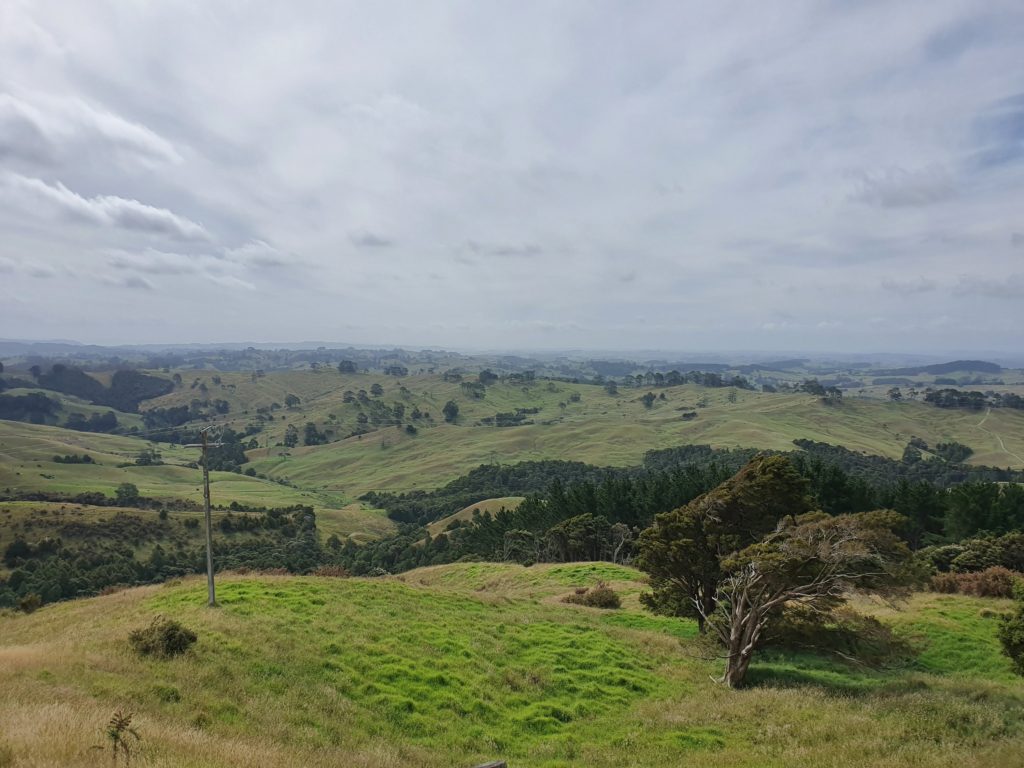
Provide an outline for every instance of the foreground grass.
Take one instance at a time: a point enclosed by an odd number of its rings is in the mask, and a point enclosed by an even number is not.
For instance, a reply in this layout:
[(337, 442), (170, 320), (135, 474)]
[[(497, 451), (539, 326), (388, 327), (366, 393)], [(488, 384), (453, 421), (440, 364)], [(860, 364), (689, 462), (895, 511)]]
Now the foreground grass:
[[(770, 656), (755, 667), (759, 682), (745, 691), (726, 691), (709, 680), (717, 665), (701, 658), (692, 623), (651, 616), (639, 610), (637, 572), (606, 564), (522, 567), (467, 564), (420, 570), (383, 580), (282, 577), (222, 577), (217, 610), (204, 609), (205, 585), (194, 580), (46, 607), (34, 615), (0, 618), (0, 766), (97, 765), (102, 725), (117, 706), (135, 711), (143, 740), (138, 764), (156, 766), (466, 766), (501, 756), (513, 766), (946, 766), (1017, 766), (1024, 757), (1024, 688), (994, 645), (994, 621), (980, 613), (998, 602), (934, 595), (919, 596), (900, 614), (878, 613), (913, 638), (920, 655), (903, 668), (884, 671), (857, 669), (819, 657)], [(141, 660), (128, 651), (126, 633), (162, 612), (197, 630), (200, 640), (188, 656), (168, 661)], [(573, 587), (599, 579), (610, 580), (625, 597), (622, 611), (606, 612), (564, 605), (559, 599)]]

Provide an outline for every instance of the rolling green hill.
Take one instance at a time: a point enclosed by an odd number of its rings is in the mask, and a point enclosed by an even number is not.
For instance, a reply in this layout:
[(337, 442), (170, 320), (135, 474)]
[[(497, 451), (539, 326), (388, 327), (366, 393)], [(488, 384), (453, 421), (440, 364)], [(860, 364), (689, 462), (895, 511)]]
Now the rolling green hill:
[[(34, 614), (0, 617), (0, 758), (5, 765), (96, 766), (103, 727), (116, 708), (133, 712), (141, 738), (135, 764), (151, 766), (469, 766), (500, 757), (516, 767), (696, 765), (726, 768), (840, 766), (846, 767), (1016, 766), (1024, 755), (1024, 686), (998, 652), (992, 615), (1005, 607), (1003, 601), (932, 595), (917, 595), (899, 612), (866, 605), (914, 646), (912, 661), (878, 671), (808, 654), (768, 653), (754, 665), (755, 685), (741, 692), (724, 689), (709, 680), (719, 664), (704, 657), (691, 622), (650, 616), (638, 607), (639, 577), (633, 570), (601, 562), (529, 567), (480, 564), (435, 567), (379, 580), (308, 577), (223, 577), (219, 587), (220, 609), (205, 609), (205, 584), (198, 578), (45, 607)], [(175, 617), (199, 633), (199, 642), (185, 657), (166, 661), (140, 659), (127, 646), (127, 633), (159, 614)], [(622, 610), (608, 612), (562, 604), (559, 597), (600, 578), (610, 581), (625, 599)]]
[(87, 417), (95, 414), (101, 415), (111, 411), (115, 414), (118, 424), (122, 429), (129, 430), (133, 428), (142, 429), (143, 421), (138, 414), (124, 412), (106, 406), (96, 405), (74, 396), (50, 390), (35, 388), (14, 388), (3, 390), (3, 395), (15, 397), (31, 394), (40, 394), (58, 402), (60, 406), (56, 421), (57, 425), (64, 426), (72, 413), (79, 413)]
[[(764, 393), (730, 388), (706, 388), (692, 384), (661, 388), (622, 388), (612, 396), (602, 386), (542, 380), (492, 383), (477, 398), (459, 383), (433, 373), (397, 378), (373, 373), (341, 375), (329, 368), (265, 373), (180, 371), (181, 382), (172, 393), (143, 403), (141, 411), (223, 399), (228, 412), (184, 425), (193, 429), (208, 424), (235, 429), (258, 428), (245, 468), (259, 477), (215, 471), (212, 475), (214, 502), (281, 506), (299, 503), (314, 505), (322, 531), (363, 540), (384, 534), (394, 527), (380, 511), (364, 509), (356, 500), (369, 490), (401, 491), (437, 488), (483, 463), (510, 463), (534, 459), (571, 459), (599, 465), (636, 466), (648, 450), (686, 444), (792, 450), (792, 440), (801, 438), (841, 445), (853, 450), (899, 459), (912, 436), (934, 444), (956, 440), (973, 448), (972, 463), (1024, 469), (1024, 412), (1003, 408), (983, 412), (940, 409), (923, 403), (848, 395), (840, 405), (826, 405), (812, 395)], [(199, 452), (161, 442), (167, 431), (142, 429), (138, 437), (75, 432), (50, 426), (0, 421), (0, 489), (74, 494), (98, 490), (111, 494), (120, 482), (134, 482), (145, 496), (200, 500), (200, 472), (191, 466)], [(153, 446), (163, 454), (164, 465), (144, 467), (131, 465), (138, 453)], [(94, 465), (55, 465), (52, 456), (86, 452), (96, 460)], [(307, 422), (326, 437), (324, 445), (301, 445)], [(514, 414), (520, 409), (520, 426), (493, 426), (496, 414)], [(456, 423), (446, 423), (441, 410), (450, 399), (460, 405)], [(299, 431), (299, 444), (291, 449), (281, 445), (290, 426)], [(640, 399), (649, 391), (657, 395), (649, 408)], [(300, 399), (291, 407), (285, 405), (289, 393)], [(124, 422), (141, 417), (122, 413)]]
[[(611, 397), (598, 386), (560, 384), (556, 393), (526, 393), (505, 384), (489, 387), (485, 400), (458, 400), (461, 414), (456, 425), (442, 423), (420, 429), (414, 437), (394, 427), (316, 447), (262, 448), (249, 453), (254, 467), (272, 477), (286, 477), (295, 484), (356, 496), (373, 489), (397, 490), (438, 487), (482, 463), (558, 458), (621, 466), (638, 464), (647, 450), (685, 444), (792, 450), (792, 440), (804, 438), (892, 458), (900, 458), (909, 440), (916, 435), (930, 443), (957, 441), (973, 447), (972, 463), (1024, 469), (1024, 412), (999, 409), (987, 413), (950, 411), (915, 402), (893, 403), (881, 400), (852, 398), (832, 407), (809, 395), (736, 392), (731, 403), (729, 390), (706, 389), (692, 385), (659, 390), (666, 396), (647, 410), (639, 400), (641, 392), (630, 390), (627, 396)], [(507, 427), (480, 426), (480, 418), (516, 408), (541, 407), (530, 425)], [(312, 404), (304, 404), (305, 412), (294, 421), (304, 421), (318, 413)], [(452, 391), (434, 393), (434, 401), (443, 401)], [(580, 394), (580, 402), (568, 402), (567, 395)], [(693, 420), (682, 420), (685, 412), (698, 413)]]
[[(119, 484), (127, 482), (135, 484), (143, 496), (164, 499), (180, 499), (202, 502), (202, 472), (194, 464), (199, 455), (197, 449), (148, 442), (139, 438), (79, 432), (53, 427), (0, 420), (0, 490), (12, 493), (38, 491), (71, 495), (99, 491), (111, 497)], [(215, 504), (226, 506), (233, 502), (250, 505), (275, 507), (299, 504), (312, 505), (317, 512), (319, 527), (325, 534), (354, 535), (358, 538), (378, 536), (392, 529), (392, 523), (378, 511), (368, 510), (323, 492), (298, 489), (267, 480), (229, 472), (211, 472), (211, 493)], [(153, 466), (136, 466), (133, 462), (141, 451), (156, 445), (165, 464)], [(52, 457), (86, 453), (95, 461), (91, 464), (64, 464), (54, 462)]]

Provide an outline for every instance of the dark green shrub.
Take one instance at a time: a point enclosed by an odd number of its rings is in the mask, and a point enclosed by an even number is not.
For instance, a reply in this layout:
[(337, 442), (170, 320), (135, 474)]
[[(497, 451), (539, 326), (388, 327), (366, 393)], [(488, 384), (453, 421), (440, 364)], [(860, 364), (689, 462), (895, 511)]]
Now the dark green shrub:
[(998, 635), (1004, 654), (1011, 659), (1015, 672), (1020, 675), (1024, 675), (1024, 600), (1018, 595), (1017, 609), (1012, 615), (1002, 618), (998, 630)]
[(617, 609), (621, 607), (621, 601), (618, 595), (604, 582), (599, 582), (594, 587), (577, 589), (574, 593), (562, 598), (564, 602), (605, 609)]
[(794, 605), (785, 607), (774, 625), (766, 645), (775, 648), (783, 648), (794, 651), (812, 651), (833, 654), (842, 659), (854, 659), (863, 664), (882, 667), (908, 659), (913, 655), (910, 646), (887, 626), (875, 618), (860, 614), (848, 606), (843, 606), (831, 611), (827, 617), (804, 606)]
[(953, 559), (949, 566), (951, 571), (962, 573), (981, 571), (1001, 564), (1002, 552), (998, 539), (991, 537), (981, 537), (964, 542), (964, 551)]
[(332, 564), (329, 564), (320, 566), (311, 572), (311, 575), (323, 577), (340, 578), (348, 578), (350, 575), (349, 571), (340, 565)]
[(36, 610), (41, 606), (43, 602), (41, 596), (36, 593), (30, 593), (25, 595), (18, 601), (18, 609), (27, 614), (33, 613)]
[(934, 566), (937, 571), (946, 572), (950, 571), (954, 560), (966, 550), (961, 544), (947, 545), (930, 547), (920, 550), (919, 554)]
[(129, 636), (129, 643), (136, 652), (144, 656), (154, 656), (160, 658), (169, 658), (184, 653), (197, 639), (196, 634), (176, 621), (162, 616), (157, 616), (148, 627), (137, 629), (131, 632)]

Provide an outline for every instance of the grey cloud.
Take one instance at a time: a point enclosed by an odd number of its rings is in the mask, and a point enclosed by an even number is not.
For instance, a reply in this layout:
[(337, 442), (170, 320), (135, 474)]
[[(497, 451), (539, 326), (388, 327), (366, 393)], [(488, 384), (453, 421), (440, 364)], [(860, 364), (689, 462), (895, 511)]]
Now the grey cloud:
[(954, 288), (954, 294), (964, 296), (976, 295), (996, 299), (1024, 299), (1024, 274), (1016, 273), (997, 279), (965, 275), (961, 276), (958, 283)]
[(1010, 242), (1011, 246), (1016, 247), (1024, 247), (1024, 233), (1015, 232), (1010, 235)]
[(491, 256), (501, 258), (532, 258), (542, 254), (543, 250), (539, 245), (531, 243), (517, 244), (486, 244), (471, 240), (465, 242), (465, 248), (472, 253), (484, 256)]
[(358, 247), (363, 248), (387, 248), (395, 245), (394, 240), (369, 232), (361, 232), (350, 236), (351, 242)]
[(883, 280), (881, 284), (884, 289), (902, 295), (912, 295), (926, 293), (935, 291), (938, 287), (938, 283), (934, 280), (923, 277), (918, 277), (917, 279), (905, 280), (897, 280), (889, 279)]
[(136, 272), (154, 275), (174, 275), (193, 274), (200, 271), (194, 258), (183, 254), (162, 252), (148, 248), (143, 254), (134, 254), (123, 252), (112, 255), (108, 262), (109, 266), (116, 270)]
[(981, 169), (987, 169), (1019, 161), (1024, 159), (1024, 93), (1018, 93), (1014, 95), (1000, 100), (983, 110), (975, 122), (972, 136), (975, 146), (973, 157), (976, 166)]
[(107, 275), (100, 278), (101, 282), (109, 286), (117, 288), (125, 288), (134, 291), (141, 291), (150, 292), (155, 291), (155, 285), (148, 279), (136, 274), (128, 275), (117, 277)]
[(69, 219), (90, 223), (98, 226), (158, 234), (181, 240), (209, 240), (210, 236), (203, 226), (168, 210), (147, 205), (136, 200), (108, 195), (86, 198), (70, 190), (59, 181), (51, 185), (40, 179), (27, 177), (12, 172), (0, 178), (0, 192), (5, 186), (13, 198), (31, 198)]
[(127, 288), (136, 290), (153, 291), (154, 287), (152, 283), (146, 279), (138, 275), (130, 275), (123, 280), (122, 285)]
[(978, 18), (965, 23), (961, 20), (944, 27), (929, 37), (924, 44), (925, 55), (934, 60), (940, 59), (955, 58), (963, 54), (970, 49), (984, 44), (993, 34), (990, 19)]
[(856, 190), (851, 194), (851, 199), (855, 201), (887, 208), (923, 206), (943, 201), (953, 197), (955, 189), (952, 177), (949, 172), (939, 166), (933, 166), (913, 171), (896, 167), (877, 173), (863, 175)]
[(31, 277), (39, 279), (51, 279), (57, 277), (57, 271), (52, 266), (44, 264), (37, 264), (29, 269), (28, 273)]

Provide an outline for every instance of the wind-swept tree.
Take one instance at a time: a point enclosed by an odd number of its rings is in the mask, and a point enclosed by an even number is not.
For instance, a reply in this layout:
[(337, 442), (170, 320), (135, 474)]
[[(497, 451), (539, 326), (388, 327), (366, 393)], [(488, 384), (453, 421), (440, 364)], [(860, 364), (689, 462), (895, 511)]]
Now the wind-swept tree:
[(833, 517), (819, 512), (783, 519), (775, 531), (762, 540), (725, 559), (721, 565), (727, 575), (718, 588), (715, 613), (705, 613), (705, 618), (725, 647), (726, 667), (722, 680), (731, 687), (739, 687), (745, 679), (752, 656), (764, 640), (766, 629), (780, 615), (785, 606), (801, 606), (823, 620), (856, 592), (891, 596), (899, 593), (913, 580), (909, 549), (895, 532), (904, 522), (901, 516), (888, 510)]
[(641, 596), (642, 603), (657, 613), (694, 618), (703, 633), (706, 619), (715, 611), (720, 583), (727, 576), (720, 563), (724, 558), (758, 541), (785, 516), (809, 512), (808, 483), (785, 457), (758, 455), (730, 479), (686, 505), (675, 510), (657, 515), (652, 526), (639, 536), (637, 565), (649, 574), (652, 591)]

